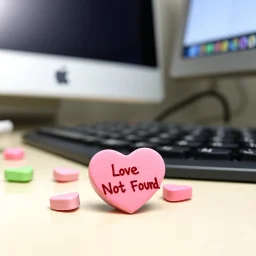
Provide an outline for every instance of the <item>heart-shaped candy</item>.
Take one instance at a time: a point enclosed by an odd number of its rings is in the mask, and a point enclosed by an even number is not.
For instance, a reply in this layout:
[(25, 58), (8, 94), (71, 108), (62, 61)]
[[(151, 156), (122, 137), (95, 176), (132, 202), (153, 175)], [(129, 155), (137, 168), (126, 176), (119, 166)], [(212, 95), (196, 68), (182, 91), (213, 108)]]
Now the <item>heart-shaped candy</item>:
[(165, 200), (172, 202), (176, 202), (188, 200), (192, 198), (192, 187), (185, 185), (180, 185), (168, 184), (163, 186), (163, 196)]
[(57, 195), (50, 198), (50, 206), (52, 210), (61, 211), (68, 211), (73, 210), (78, 208), (80, 204), (79, 194), (75, 192), (72, 193), (64, 194)]
[(22, 148), (8, 148), (6, 149), (5, 149), (3, 153), (6, 160), (19, 160), (23, 159), (25, 154), (25, 150)]
[(59, 182), (69, 182), (78, 180), (79, 176), (79, 172), (76, 170), (61, 168), (55, 168), (53, 172), (53, 176), (56, 181)]
[(163, 159), (160, 154), (153, 150), (148, 148), (141, 148), (128, 155), (124, 155), (114, 150), (104, 150), (96, 154), (91, 160), (89, 166), (89, 175), (90, 181), (94, 189), (101, 199), (113, 207), (128, 213), (134, 213), (146, 203), (157, 191), (159, 189), (165, 174), (165, 164)]

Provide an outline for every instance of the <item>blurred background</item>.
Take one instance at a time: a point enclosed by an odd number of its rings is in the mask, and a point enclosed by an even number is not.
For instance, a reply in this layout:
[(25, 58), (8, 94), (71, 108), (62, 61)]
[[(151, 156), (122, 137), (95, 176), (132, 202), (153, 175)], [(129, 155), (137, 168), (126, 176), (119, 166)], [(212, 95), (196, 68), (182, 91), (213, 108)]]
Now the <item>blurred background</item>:
[[(187, 79), (182, 81), (177, 81), (171, 77), (169, 70), (172, 63), (172, 55), (174, 48), (174, 43), (176, 32), (180, 25), (178, 21), (179, 16), (184, 15), (182, 11), (184, 1), (176, 0), (157, 0), (156, 5), (157, 18), (158, 24), (157, 29), (159, 30), (157, 34), (159, 40), (161, 68), (163, 72), (164, 99), (160, 102), (146, 103), (135, 103), (131, 104), (124, 101), (119, 102), (102, 99), (96, 100), (71, 99), (67, 98), (63, 99), (56, 97), (45, 97), (41, 98), (40, 94), (31, 96), (27, 95), (22, 96), (8, 93), (2, 90), (0, 100), (0, 115), (1, 119), (10, 119), (20, 125), (39, 125), (47, 123), (59, 123), (96, 122), (106, 120), (151, 120), (168, 106), (177, 102), (189, 96), (212, 86), (211, 80), (206, 76), (202, 79), (194, 80)], [(255, 78), (245, 76), (236, 78), (230, 77), (218, 80), (218, 90), (222, 92), (227, 98), (232, 108), (232, 117), (231, 124), (241, 126), (246, 125), (250, 126), (255, 124), (254, 118), (254, 112), (256, 108), (256, 104), (254, 100), (255, 90)], [(168, 121), (177, 122), (217, 124), (222, 122), (221, 117), (221, 107), (215, 99), (206, 98), (166, 118)], [(0, 8), (0, 16), (4, 17), (7, 9)], [(2, 6), (4, 6), (5, 0), (1, 0)], [(99, 3), (101, 10), (105, 6)], [(5, 30), (10, 29), (5, 23)], [(108, 87), (108, 81), (106, 81), (104, 86)], [(31, 72), (29, 67), (27, 67), (27, 72)], [(13, 70), (13, 76), (17, 75)], [(117, 71), (116, 76), (120, 76)], [(10, 3), (16, 1), (10, 0)], [(7, 65), (2, 62), (1, 65)]]

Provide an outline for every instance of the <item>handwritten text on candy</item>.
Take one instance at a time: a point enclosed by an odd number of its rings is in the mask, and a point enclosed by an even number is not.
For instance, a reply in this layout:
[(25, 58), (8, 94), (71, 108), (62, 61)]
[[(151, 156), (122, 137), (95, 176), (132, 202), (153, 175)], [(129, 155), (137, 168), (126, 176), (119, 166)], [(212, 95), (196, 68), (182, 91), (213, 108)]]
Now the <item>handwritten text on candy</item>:
[[(160, 189), (158, 181), (156, 177), (155, 176), (154, 181), (149, 181), (139, 182), (135, 179), (130, 181), (129, 187), (131, 188), (133, 192), (141, 191), (145, 190)], [(125, 193), (128, 188), (121, 182), (123, 181), (119, 181), (117, 184), (113, 184), (109, 181), (107, 185), (106, 184), (102, 184), (102, 188), (105, 195), (110, 194), (112, 194)], [(112, 172), (112, 176), (115, 177), (121, 177), (127, 175), (133, 175), (135, 176), (139, 174), (139, 170), (134, 166), (126, 168), (122, 168), (117, 171), (116, 172), (115, 167), (113, 163), (111, 166)]]

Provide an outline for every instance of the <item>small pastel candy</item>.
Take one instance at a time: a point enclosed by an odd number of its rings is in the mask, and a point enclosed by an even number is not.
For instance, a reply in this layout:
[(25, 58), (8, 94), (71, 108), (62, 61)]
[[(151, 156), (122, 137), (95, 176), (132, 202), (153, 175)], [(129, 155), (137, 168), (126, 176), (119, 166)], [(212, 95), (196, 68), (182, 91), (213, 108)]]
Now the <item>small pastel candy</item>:
[(55, 168), (53, 172), (53, 176), (56, 181), (61, 182), (69, 182), (78, 180), (79, 176), (79, 171), (71, 169), (59, 168)]
[(80, 201), (79, 194), (75, 192), (71, 193), (65, 194), (63, 194), (50, 197), (50, 207), (52, 210), (59, 211), (69, 211), (77, 209), (80, 205)]
[(22, 148), (8, 148), (4, 150), (3, 154), (5, 159), (8, 160), (20, 160), (24, 158), (25, 154), (25, 150)]
[(20, 167), (18, 168), (6, 169), (5, 172), (5, 178), (7, 181), (14, 182), (28, 182), (32, 180), (33, 178), (33, 168), (31, 167)]
[(188, 200), (192, 198), (192, 187), (188, 186), (180, 185), (173, 185), (169, 184), (163, 186), (163, 196), (165, 200), (172, 202), (176, 202)]

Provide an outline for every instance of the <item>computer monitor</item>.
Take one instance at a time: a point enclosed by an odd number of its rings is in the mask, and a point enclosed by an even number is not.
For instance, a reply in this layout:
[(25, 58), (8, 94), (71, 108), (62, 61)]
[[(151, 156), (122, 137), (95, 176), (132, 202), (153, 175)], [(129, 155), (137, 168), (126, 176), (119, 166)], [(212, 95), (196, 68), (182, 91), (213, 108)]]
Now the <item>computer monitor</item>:
[(21, 0), (0, 0), (0, 95), (16, 95), (61, 98), (82, 99), (112, 100), (132, 102), (137, 101), (144, 102), (160, 102), (163, 98), (164, 92), (161, 70), (159, 62), (158, 40), (156, 36), (157, 22), (155, 15), (154, 2), (147, 0), (131, 0), (127, 1), (113, 0)]
[(256, 1), (248, 0), (183, 0), (184, 5), (182, 9), (183, 12), (180, 17), (173, 56), (173, 61), (171, 69), (171, 75), (175, 78), (206, 77), (219, 75), (228, 76), (238, 74), (256, 74), (256, 24), (253, 19), (256, 7)]

